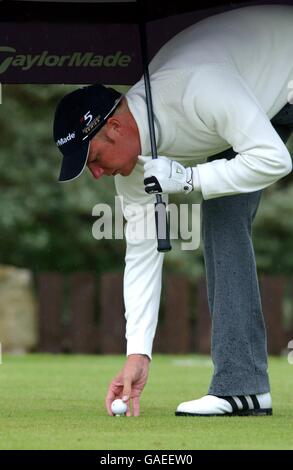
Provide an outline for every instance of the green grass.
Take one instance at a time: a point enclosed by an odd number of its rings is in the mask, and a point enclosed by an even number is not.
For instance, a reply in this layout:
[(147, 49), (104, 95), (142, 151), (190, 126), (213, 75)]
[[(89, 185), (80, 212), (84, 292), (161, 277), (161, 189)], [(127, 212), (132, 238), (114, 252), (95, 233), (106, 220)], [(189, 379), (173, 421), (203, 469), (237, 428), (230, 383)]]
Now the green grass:
[(4, 356), (3, 363), (0, 367), (0, 449), (141, 449), (146, 450), (157, 449), (293, 449), (293, 366), (288, 364), (286, 357), (270, 359), (270, 368), (274, 413), (273, 417), (254, 417), (210, 418), (174, 417), (174, 410), (180, 402), (199, 397), (206, 393), (212, 370), (209, 358), (198, 356), (171, 356), (155, 355), (151, 367), (149, 381), (141, 400), (141, 416), (137, 418), (116, 418), (107, 416), (104, 406), (104, 398), (108, 384), (124, 363), (124, 356), (109, 356), (30, 355), (26, 356)]

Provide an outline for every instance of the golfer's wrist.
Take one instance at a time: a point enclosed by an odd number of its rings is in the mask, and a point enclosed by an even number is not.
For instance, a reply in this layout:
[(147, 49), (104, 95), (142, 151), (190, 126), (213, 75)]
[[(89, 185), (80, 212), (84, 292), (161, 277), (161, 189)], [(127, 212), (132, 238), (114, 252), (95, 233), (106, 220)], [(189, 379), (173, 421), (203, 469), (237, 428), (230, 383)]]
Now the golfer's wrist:
[(201, 191), (201, 185), (200, 181), (199, 172), (197, 168), (198, 167), (192, 167), (192, 178), (193, 190), (196, 191)]
[(137, 353), (132, 353), (127, 355), (127, 358), (131, 360), (132, 358), (135, 359), (147, 359), (149, 363), (151, 360), (151, 359), (147, 354)]
[(146, 354), (136, 354), (132, 353), (134, 354), (130, 354), (126, 357), (130, 358), (134, 357), (135, 358), (148, 359), (150, 362), (150, 359), (148, 355)]

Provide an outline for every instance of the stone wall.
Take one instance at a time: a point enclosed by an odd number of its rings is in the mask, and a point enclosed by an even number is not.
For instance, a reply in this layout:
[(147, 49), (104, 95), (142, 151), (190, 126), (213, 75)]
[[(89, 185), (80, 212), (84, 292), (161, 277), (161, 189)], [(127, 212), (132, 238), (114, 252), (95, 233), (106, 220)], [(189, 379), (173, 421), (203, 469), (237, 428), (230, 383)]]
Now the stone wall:
[(34, 291), (32, 275), (30, 271), (13, 267), (0, 265), (0, 340), (3, 352), (22, 353), (35, 349), (37, 345), (38, 339), (37, 310), (37, 304)]

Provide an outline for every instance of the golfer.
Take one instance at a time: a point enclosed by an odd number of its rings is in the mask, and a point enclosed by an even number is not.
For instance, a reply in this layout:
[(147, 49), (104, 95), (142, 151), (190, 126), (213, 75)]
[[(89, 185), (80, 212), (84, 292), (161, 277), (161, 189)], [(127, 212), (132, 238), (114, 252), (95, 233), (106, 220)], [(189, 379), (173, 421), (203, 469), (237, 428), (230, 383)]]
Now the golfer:
[[(194, 191), (202, 194), (202, 230), (209, 305), (212, 321), (212, 355), (214, 371), (207, 395), (186, 397), (187, 401), (178, 405), (175, 415), (268, 415), (273, 412), (268, 374), (266, 335), (259, 291), (251, 229), (260, 201), (262, 190), (290, 173), (292, 169), (291, 157), (285, 145), (293, 127), (293, 107), (290, 103), (290, 87), (293, 83), (293, 6), (263, 5), (236, 9), (209, 17), (187, 28), (164, 45), (150, 63), (150, 72), (159, 159), (152, 161), (150, 146), (144, 83), (142, 78), (123, 96), (113, 89), (98, 85), (81, 88), (64, 97), (57, 107), (54, 125), (54, 140), (64, 156), (59, 181), (69, 181), (79, 176), (86, 166), (97, 180), (103, 175), (114, 176), (117, 193), (123, 197), (124, 209), (127, 204), (138, 203), (144, 208), (144, 218), (155, 199), (155, 193), (162, 193), (166, 202), (169, 193), (187, 193)], [(110, 416), (112, 400), (122, 397), (128, 405), (127, 415), (139, 416), (141, 394), (147, 382), (160, 301), (163, 254), (158, 252), (156, 239), (134, 240), (128, 237), (126, 250), (124, 282), (127, 351), (125, 364), (110, 384), (106, 398), (106, 406)], [(125, 213), (129, 228), (138, 221), (132, 215)], [(188, 160), (194, 162), (188, 168), (183, 164)]]

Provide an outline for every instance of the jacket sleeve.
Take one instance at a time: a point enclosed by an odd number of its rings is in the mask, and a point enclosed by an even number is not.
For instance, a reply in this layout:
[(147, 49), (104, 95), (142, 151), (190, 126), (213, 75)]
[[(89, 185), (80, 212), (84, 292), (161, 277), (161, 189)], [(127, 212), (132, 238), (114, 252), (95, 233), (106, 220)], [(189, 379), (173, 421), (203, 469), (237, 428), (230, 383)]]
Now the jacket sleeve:
[(236, 156), (231, 160), (222, 159), (197, 165), (198, 174), (204, 199), (208, 199), (240, 193), (252, 192), (265, 188), (292, 171), (292, 163), (290, 155), (286, 147), (272, 125), (268, 117), (249, 87), (237, 72), (229, 67), (222, 67), (205, 73), (201, 78), (200, 91), (195, 106), (198, 114), (209, 130), (216, 133), (234, 149)]
[(125, 236), (127, 245), (126, 249), (124, 279), (124, 295), (126, 326), (127, 354), (145, 354), (152, 358), (152, 346), (157, 324), (161, 290), (161, 282), (163, 259), (164, 254), (157, 251), (157, 243), (155, 229), (155, 219), (154, 210), (155, 196), (145, 193), (143, 181), (143, 166), (139, 161), (132, 173), (127, 178), (116, 174), (115, 179), (116, 190), (122, 203), (123, 214), (126, 220)]

